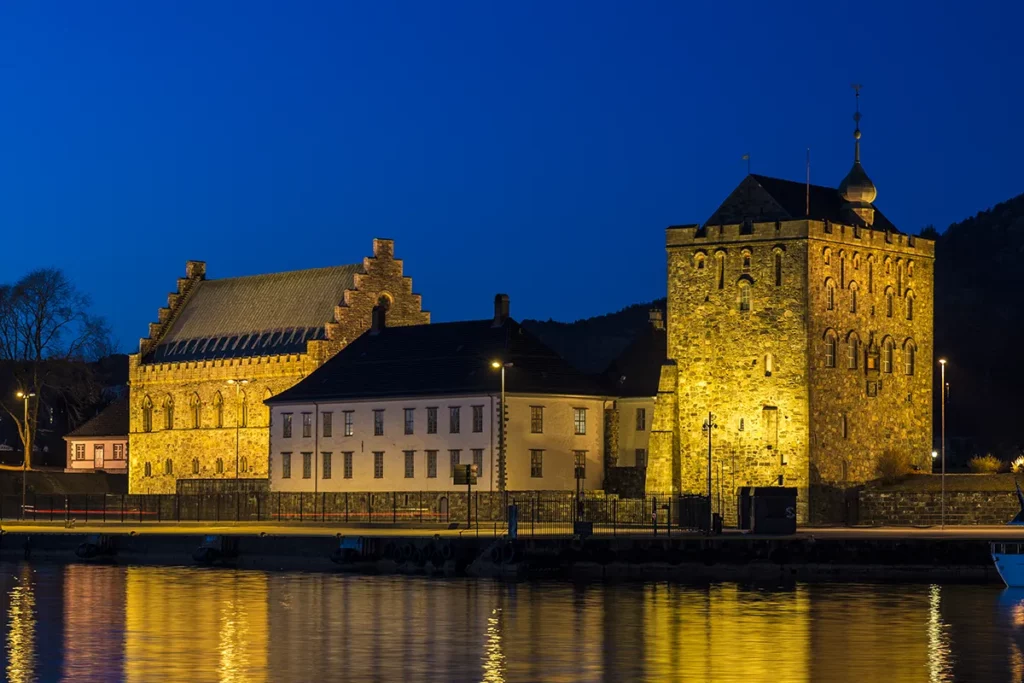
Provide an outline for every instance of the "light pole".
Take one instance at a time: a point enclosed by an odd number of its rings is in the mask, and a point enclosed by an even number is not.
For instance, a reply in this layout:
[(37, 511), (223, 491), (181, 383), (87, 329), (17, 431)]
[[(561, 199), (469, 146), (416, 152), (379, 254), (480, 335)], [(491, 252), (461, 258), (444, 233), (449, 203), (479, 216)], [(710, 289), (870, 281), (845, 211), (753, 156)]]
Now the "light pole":
[(941, 371), (941, 478), (941, 505), (940, 528), (944, 529), (945, 517), (945, 482), (946, 460), (945, 419), (946, 386), (945, 377), (946, 366), (947, 362), (946, 359), (939, 359)]
[(513, 362), (504, 362), (497, 360), (491, 361), (491, 367), (495, 369), (500, 369), (501, 377), (499, 434), (498, 484), (499, 492), (505, 492), (505, 470), (506, 466), (505, 439), (506, 400), (505, 389), (505, 379), (506, 369), (513, 366)]
[(712, 431), (717, 425), (714, 421), (714, 415), (709, 411), (708, 416), (702, 427), (702, 432), (707, 435), (708, 448), (707, 455), (707, 494), (709, 509), (708, 527), (707, 534), (710, 536), (713, 532), (713, 526), (714, 516), (712, 504)]
[(37, 394), (19, 391), (16, 394), (17, 398), (22, 399), (24, 406), (24, 426), (25, 432), (23, 464), (21, 515), (21, 519), (24, 519), (26, 503), (26, 489), (27, 471), (32, 445), (32, 434), (29, 421), (29, 399)]
[(239, 468), (240, 460), (239, 456), (240, 446), (240, 435), (239, 431), (241, 419), (240, 390), (240, 386), (248, 384), (250, 380), (246, 379), (230, 379), (226, 382), (235, 387), (235, 400), (236, 412), (235, 418), (236, 426), (236, 455), (235, 478), (239, 479)]

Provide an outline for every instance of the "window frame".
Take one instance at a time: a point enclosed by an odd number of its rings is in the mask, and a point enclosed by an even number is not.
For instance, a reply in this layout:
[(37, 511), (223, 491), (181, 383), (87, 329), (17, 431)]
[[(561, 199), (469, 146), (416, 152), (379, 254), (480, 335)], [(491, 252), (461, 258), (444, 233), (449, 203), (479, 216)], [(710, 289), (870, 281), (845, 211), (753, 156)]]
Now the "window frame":
[(354, 451), (343, 451), (343, 479), (347, 479), (349, 480), (353, 479), (354, 469)]
[(312, 438), (312, 426), (313, 416), (311, 412), (302, 412), (302, 438)]
[(544, 405), (531, 405), (530, 408), (531, 434), (543, 434), (544, 426)]
[(530, 478), (532, 479), (543, 478), (543, 459), (544, 449), (530, 449)]
[(438, 407), (427, 407), (427, 434), (438, 434)]
[(293, 413), (289, 412), (281, 413), (282, 421), (282, 438), (287, 439), (293, 438)]
[(435, 449), (425, 450), (426, 456), (426, 478), (431, 479), (437, 479), (437, 462), (438, 450)]
[(384, 451), (373, 451), (374, 465), (374, 479), (384, 479)]
[(343, 413), (343, 436), (349, 437), (354, 435), (354, 410), (345, 410)]
[(385, 436), (384, 417), (385, 409), (373, 409), (373, 436)]
[(321, 414), (321, 422), (322, 438), (333, 438), (333, 411), (327, 411), (322, 413)]
[(483, 426), (484, 404), (471, 405), (472, 415), (472, 433), (483, 433)]
[(415, 450), (403, 450), (404, 458), (404, 478), (409, 479), (415, 478)]
[(291, 460), (292, 452), (281, 452), (282, 463), (281, 478), (284, 479), (291, 479)]
[(457, 434), (461, 433), (461, 406), (449, 406), (449, 434)]
[(457, 466), (461, 464), (461, 449), (448, 449), (449, 453), (450, 471), (449, 478), (454, 479), (455, 470)]
[(301, 452), (302, 460), (302, 479), (311, 479), (312, 477), (313, 461), (313, 452)]
[(321, 451), (321, 479), (326, 480), (332, 479), (332, 466), (333, 452), (327, 451)]
[(574, 436), (587, 435), (587, 407), (573, 407), (573, 416)]
[(635, 410), (635, 431), (641, 432), (646, 431), (647, 426), (646, 413), (646, 407), (637, 407)]
[(405, 435), (413, 435), (415, 426), (415, 408), (405, 407), (407, 408), (403, 408), (403, 427)]

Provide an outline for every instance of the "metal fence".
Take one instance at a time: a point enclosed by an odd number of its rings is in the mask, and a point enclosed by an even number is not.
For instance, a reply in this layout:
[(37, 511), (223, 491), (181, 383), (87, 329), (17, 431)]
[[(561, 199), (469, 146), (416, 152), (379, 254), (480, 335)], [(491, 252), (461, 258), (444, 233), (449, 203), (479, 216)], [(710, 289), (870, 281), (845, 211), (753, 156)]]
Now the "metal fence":
[(411, 492), (365, 493), (240, 492), (232, 493), (141, 495), (118, 494), (28, 495), (23, 511), (20, 496), (0, 497), (0, 519), (71, 524), (214, 522), (316, 523), (415, 527), (424, 525), (487, 528), (503, 534), (508, 527), (510, 509), (514, 508), (519, 536), (554, 534), (656, 532), (670, 533), (674, 529), (707, 529), (710, 512), (707, 498), (699, 496), (654, 496), (642, 499), (623, 499), (580, 496), (557, 492), (490, 493), (486, 492)]

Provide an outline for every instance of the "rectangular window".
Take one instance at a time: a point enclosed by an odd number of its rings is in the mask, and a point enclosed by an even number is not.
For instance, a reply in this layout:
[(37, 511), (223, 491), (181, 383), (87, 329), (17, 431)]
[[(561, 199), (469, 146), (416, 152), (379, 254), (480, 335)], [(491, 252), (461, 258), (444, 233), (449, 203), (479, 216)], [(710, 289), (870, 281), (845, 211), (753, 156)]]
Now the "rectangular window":
[(343, 452), (343, 479), (353, 479), (353, 452)]
[(384, 452), (373, 452), (374, 460), (374, 478), (378, 479), (382, 479), (384, 475)]
[(282, 438), (292, 438), (292, 413), (282, 413)]
[(434, 407), (427, 407), (427, 434), (437, 434), (438, 408)]
[(479, 433), (483, 432), (483, 422), (484, 406), (480, 405), (472, 406), (472, 431), (475, 433)]
[(460, 463), (460, 456), (461, 452), (458, 448), (449, 450), (450, 458), (450, 477), (454, 479), (454, 473), (456, 468)]
[(538, 434), (543, 433), (543, 406), (531, 406), (530, 410), (531, 412), (531, 433)]
[(437, 478), (437, 450), (426, 450), (427, 462), (427, 478)]
[(302, 479), (310, 479), (312, 476), (312, 452), (302, 452)]
[(344, 436), (352, 436), (354, 432), (353, 423), (353, 411), (343, 411)]
[(635, 466), (639, 468), (645, 468), (647, 465), (647, 454), (646, 449), (640, 448), (635, 449)]
[(124, 460), (124, 454), (125, 444), (114, 444), (112, 454), (113, 459), (118, 460)]
[(310, 438), (312, 435), (312, 413), (302, 413), (302, 434), (303, 438)]
[(450, 433), (455, 434), (460, 433), (460, 406), (449, 407), (450, 427)]
[(327, 480), (332, 478), (332, 452), (321, 452), (322, 462), (322, 478)]
[(587, 408), (573, 408), (574, 418), (574, 433), (577, 435), (586, 435), (586, 424)]
[(414, 433), (414, 408), (404, 408), (404, 434), (411, 435)]
[(414, 478), (414, 465), (415, 451), (404, 451), (405, 467), (405, 478)]
[(374, 436), (380, 436), (384, 434), (384, 409), (373, 409), (374, 419)]
[(636, 431), (646, 431), (646, 408), (636, 408)]
[(282, 479), (291, 479), (291, 459), (292, 453), (288, 452), (282, 454)]
[(538, 449), (534, 449), (530, 451), (531, 478), (542, 478), (543, 474), (543, 450)]
[(587, 451), (581, 450), (576, 450), (574, 454), (575, 478), (581, 480), (586, 479), (586, 455)]
[(473, 463), (476, 467), (476, 474), (478, 477), (482, 475), (483, 469), (483, 461), (484, 449), (472, 449), (472, 453)]
[(332, 437), (333, 412), (326, 412), (321, 414), (322, 426), (322, 433), (323, 437), (328, 438)]
[(85, 448), (85, 444), (75, 444), (75, 460), (85, 460), (86, 455), (85, 454), (86, 450)]

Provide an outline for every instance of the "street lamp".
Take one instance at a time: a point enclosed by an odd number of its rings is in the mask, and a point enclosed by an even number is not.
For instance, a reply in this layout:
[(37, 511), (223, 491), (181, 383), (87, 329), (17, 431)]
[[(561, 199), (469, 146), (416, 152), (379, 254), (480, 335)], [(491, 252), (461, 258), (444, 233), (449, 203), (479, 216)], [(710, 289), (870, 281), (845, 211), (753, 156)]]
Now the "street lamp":
[(709, 536), (713, 533), (713, 525), (714, 517), (712, 502), (712, 430), (718, 426), (714, 421), (714, 415), (709, 411), (708, 416), (702, 426), (702, 432), (707, 435), (708, 448), (707, 457), (707, 496), (709, 508), (708, 528), (707, 532)]
[(506, 368), (512, 367), (514, 363), (493, 360), (490, 365), (494, 369), (500, 369), (501, 375), (501, 381), (499, 435), (498, 483), (499, 492), (505, 491), (505, 474), (506, 462), (505, 439), (506, 400), (505, 383)]
[(24, 520), (26, 503), (26, 488), (27, 471), (32, 445), (32, 434), (29, 422), (29, 399), (37, 395), (29, 392), (18, 391), (16, 394), (17, 398), (23, 400), (24, 406), (24, 425), (25, 433), (23, 463), (21, 516)]
[(240, 390), (240, 386), (248, 384), (251, 381), (247, 379), (228, 379), (227, 384), (235, 386), (236, 408), (236, 413), (235, 417), (236, 427), (236, 455), (235, 478), (239, 479), (239, 466), (240, 460), (239, 456), (240, 446), (240, 441), (239, 430), (241, 419)]
[(941, 371), (941, 479), (941, 505), (940, 528), (944, 529), (945, 517), (945, 478), (946, 462), (945, 415), (946, 389), (945, 375), (947, 362), (944, 358), (939, 360)]

